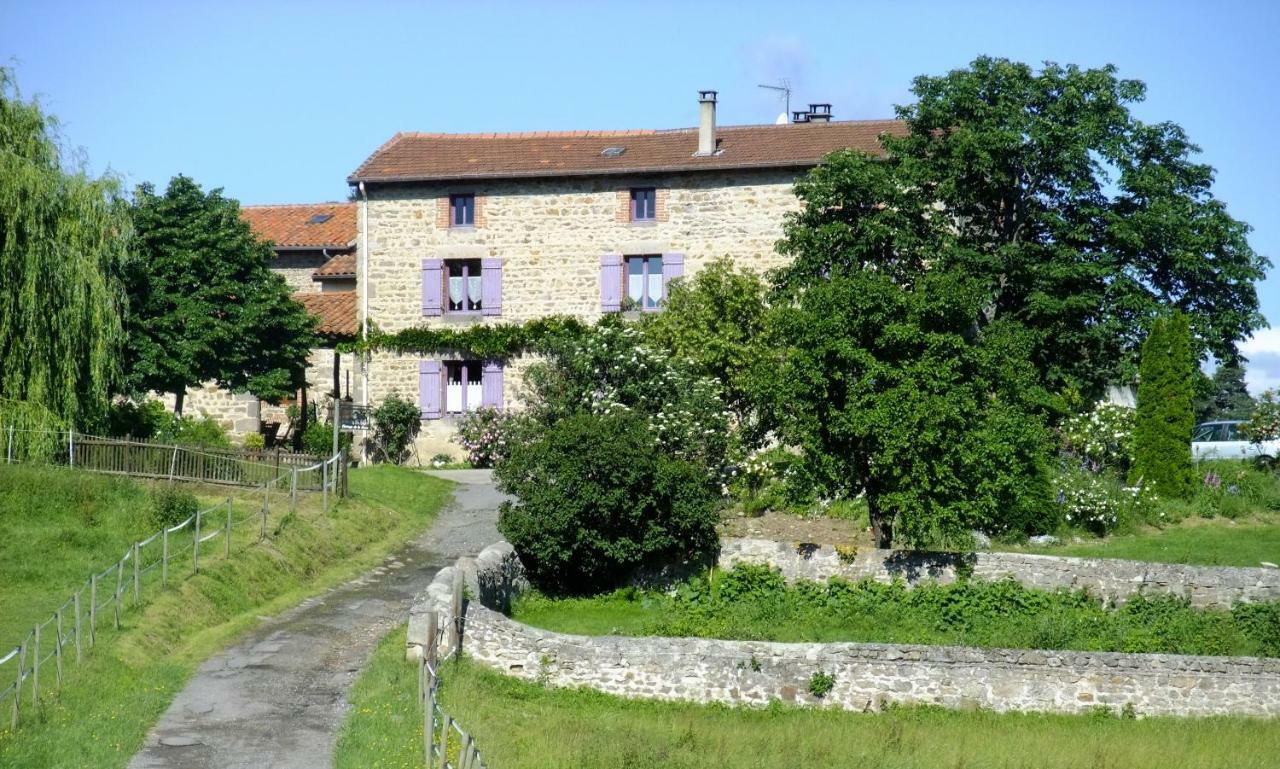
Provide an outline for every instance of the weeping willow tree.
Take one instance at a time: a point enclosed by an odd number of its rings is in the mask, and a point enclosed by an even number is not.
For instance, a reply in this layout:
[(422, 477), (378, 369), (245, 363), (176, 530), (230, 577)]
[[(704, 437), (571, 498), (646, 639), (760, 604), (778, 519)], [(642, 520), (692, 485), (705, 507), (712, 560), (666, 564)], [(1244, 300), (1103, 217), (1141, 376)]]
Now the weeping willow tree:
[(100, 413), (117, 378), (123, 334), (121, 315), (125, 304), (120, 275), (127, 253), (130, 230), (127, 205), (115, 178), (92, 178), (81, 165), (65, 163), (55, 120), (44, 114), (37, 102), (22, 99), (11, 71), (0, 67), (0, 398), (37, 403), (62, 419), (80, 424)]

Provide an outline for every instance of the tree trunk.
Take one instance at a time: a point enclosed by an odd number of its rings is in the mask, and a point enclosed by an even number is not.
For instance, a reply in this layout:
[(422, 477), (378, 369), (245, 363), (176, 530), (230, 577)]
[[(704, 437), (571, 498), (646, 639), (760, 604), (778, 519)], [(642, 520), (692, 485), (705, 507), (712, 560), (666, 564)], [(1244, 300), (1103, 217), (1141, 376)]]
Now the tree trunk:
[(185, 396), (185, 386), (181, 386), (175, 390), (175, 403), (174, 412), (175, 416), (181, 416), (183, 411)]
[(872, 496), (868, 495), (869, 518), (873, 540), (876, 548), (889, 550), (892, 546), (892, 517), (881, 510), (876, 499)]

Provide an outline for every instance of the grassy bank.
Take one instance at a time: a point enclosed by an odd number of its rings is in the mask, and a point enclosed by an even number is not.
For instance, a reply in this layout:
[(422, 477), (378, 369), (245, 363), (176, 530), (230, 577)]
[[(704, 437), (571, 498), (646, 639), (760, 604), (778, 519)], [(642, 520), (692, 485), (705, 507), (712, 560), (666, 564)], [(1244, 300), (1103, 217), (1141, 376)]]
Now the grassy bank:
[[(351, 472), (352, 497), (325, 514), (321, 512), (319, 496), (307, 496), (295, 515), (283, 504), (273, 507), (268, 540), (259, 544), (250, 526), (237, 536), (233, 557), (223, 559), (220, 539), (211, 543), (215, 552), (202, 559), (200, 575), (172, 582), (168, 590), (153, 589), (148, 603), (125, 612), (121, 632), (106, 632), (83, 666), (71, 669), (61, 694), (44, 702), (38, 713), (29, 713), (16, 733), (0, 732), (0, 766), (43, 767), (123, 767), (141, 744), (146, 733), (199, 663), (259, 621), (368, 568), (424, 527), (448, 497), (450, 484), (399, 468), (375, 467)], [(104, 569), (137, 534), (138, 504), (145, 506), (146, 493), (131, 483), (47, 468), (42, 484), (85, 485), (85, 498), (113, 499), (95, 525), (110, 529), (85, 534), (86, 522), (74, 505), (48, 505), (46, 513), (55, 520), (41, 522), (49, 556), (24, 567), (24, 604), (46, 599), (41, 615), (60, 604), (92, 568)], [(260, 509), (261, 497), (245, 496), (235, 504), (238, 515)], [(65, 567), (56, 561), (64, 556), (87, 566)], [(97, 544), (83, 549), (75, 544), (83, 539)], [(0, 511), (7, 524), (13, 524), (10, 511)], [(12, 565), (12, 550), (0, 562)], [(8, 536), (0, 547), (13, 546)], [(99, 551), (107, 556), (95, 562)]]
[[(957, 767), (1015, 769), (1097, 769), (1104, 766), (1132, 769), (1257, 769), (1274, 766), (1280, 747), (1280, 721), (1222, 718), (1195, 720), (1163, 718), (1124, 720), (1111, 716), (1067, 716), (948, 711), (932, 708), (904, 708), (874, 715), (784, 707), (752, 709), (628, 700), (588, 691), (548, 689), (489, 671), (466, 661), (446, 668), (442, 702), (472, 735), (492, 769), (739, 769), (791, 769), (802, 766), (872, 769), (953, 769)], [(348, 725), (347, 735), (385, 733), (403, 746), (403, 763), (337, 763), (338, 768), (421, 766), (413, 751), (413, 715), (406, 715), (416, 684), (409, 665), (388, 655), (365, 678), (380, 677), (379, 697), (364, 700)], [(388, 727), (385, 712), (407, 718), (404, 727)]]
[(405, 626), (401, 625), (384, 637), (377, 647), (369, 664), (349, 694), (351, 708), (337, 739), (334, 756), (334, 769), (412, 769), (423, 766), (423, 730), (422, 711), (417, 701), (416, 667), (405, 661)]
[(556, 631), (583, 634), (651, 635), (801, 642), (849, 641), (1190, 654), (1280, 656), (1280, 604), (1242, 605), (1230, 611), (1196, 610), (1175, 597), (1136, 597), (1118, 609), (1108, 609), (1082, 592), (1031, 590), (1013, 582), (963, 582), (947, 585), (927, 583), (911, 589), (900, 583), (886, 585), (870, 581), (785, 584), (780, 574), (766, 567), (740, 565), (729, 571), (692, 579), (672, 592), (625, 589), (597, 597), (554, 599), (528, 592), (513, 605), (513, 616), (522, 622)]
[(1161, 529), (1147, 528), (1131, 533), (1114, 535), (1104, 538), (1084, 537), (1081, 541), (1047, 547), (1000, 547), (1011, 550), (1051, 555), (1114, 558), (1171, 563), (1223, 566), (1259, 567), (1262, 562), (1280, 563), (1280, 524), (1272, 515), (1239, 520), (1190, 518), (1177, 525)]

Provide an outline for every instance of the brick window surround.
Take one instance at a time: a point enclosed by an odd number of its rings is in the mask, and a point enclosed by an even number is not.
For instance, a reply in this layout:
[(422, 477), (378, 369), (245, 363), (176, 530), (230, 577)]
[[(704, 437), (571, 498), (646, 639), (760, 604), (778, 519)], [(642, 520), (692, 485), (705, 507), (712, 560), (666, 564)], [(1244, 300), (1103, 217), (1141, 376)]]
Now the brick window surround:
[[(668, 200), (668, 190), (662, 187), (648, 186), (637, 186), (618, 190), (615, 217), (615, 222), (642, 225), (647, 225), (668, 220), (667, 204)], [(634, 216), (634, 197), (636, 192), (646, 191), (651, 193), (652, 209), (646, 212), (650, 214), (648, 218), (638, 218)]]
[[(485, 208), (486, 199), (483, 195), (472, 192), (453, 192), (439, 196), (437, 200), (435, 223), (438, 229), (451, 229), (465, 231), (486, 227)], [(463, 222), (469, 214), (470, 222), (463, 224), (456, 223), (458, 214), (462, 215)], [(461, 211), (456, 210), (459, 203), (463, 206)]]
[(647, 221), (656, 221), (656, 188), (648, 187), (639, 187), (630, 189), (630, 220), (634, 222)]

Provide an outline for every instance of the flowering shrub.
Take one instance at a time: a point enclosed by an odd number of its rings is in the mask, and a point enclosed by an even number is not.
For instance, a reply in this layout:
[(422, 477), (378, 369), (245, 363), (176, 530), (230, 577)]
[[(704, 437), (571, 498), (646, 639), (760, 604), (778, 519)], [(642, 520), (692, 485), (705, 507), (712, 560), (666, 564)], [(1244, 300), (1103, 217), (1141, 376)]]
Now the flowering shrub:
[(1258, 399), (1251, 417), (1242, 427), (1244, 432), (1251, 442), (1257, 443), (1280, 438), (1280, 401), (1275, 390), (1267, 390)]
[(506, 458), (515, 440), (514, 435), (518, 418), (509, 413), (492, 408), (481, 408), (466, 414), (459, 423), (458, 430), (459, 439), (467, 453), (467, 461), (475, 468), (491, 468)]
[[(1103, 536), (1123, 525), (1148, 517), (1159, 497), (1145, 484), (1122, 487), (1108, 475), (1080, 470), (1070, 470), (1059, 474), (1054, 480), (1056, 500), (1062, 512), (1062, 520), (1069, 525), (1078, 526)], [(1155, 513), (1156, 519), (1163, 518), (1163, 513)]]
[(1062, 428), (1064, 447), (1067, 451), (1096, 466), (1113, 468), (1123, 472), (1132, 464), (1133, 454), (1134, 409), (1113, 403), (1099, 403), (1091, 411), (1075, 415), (1064, 421)]

